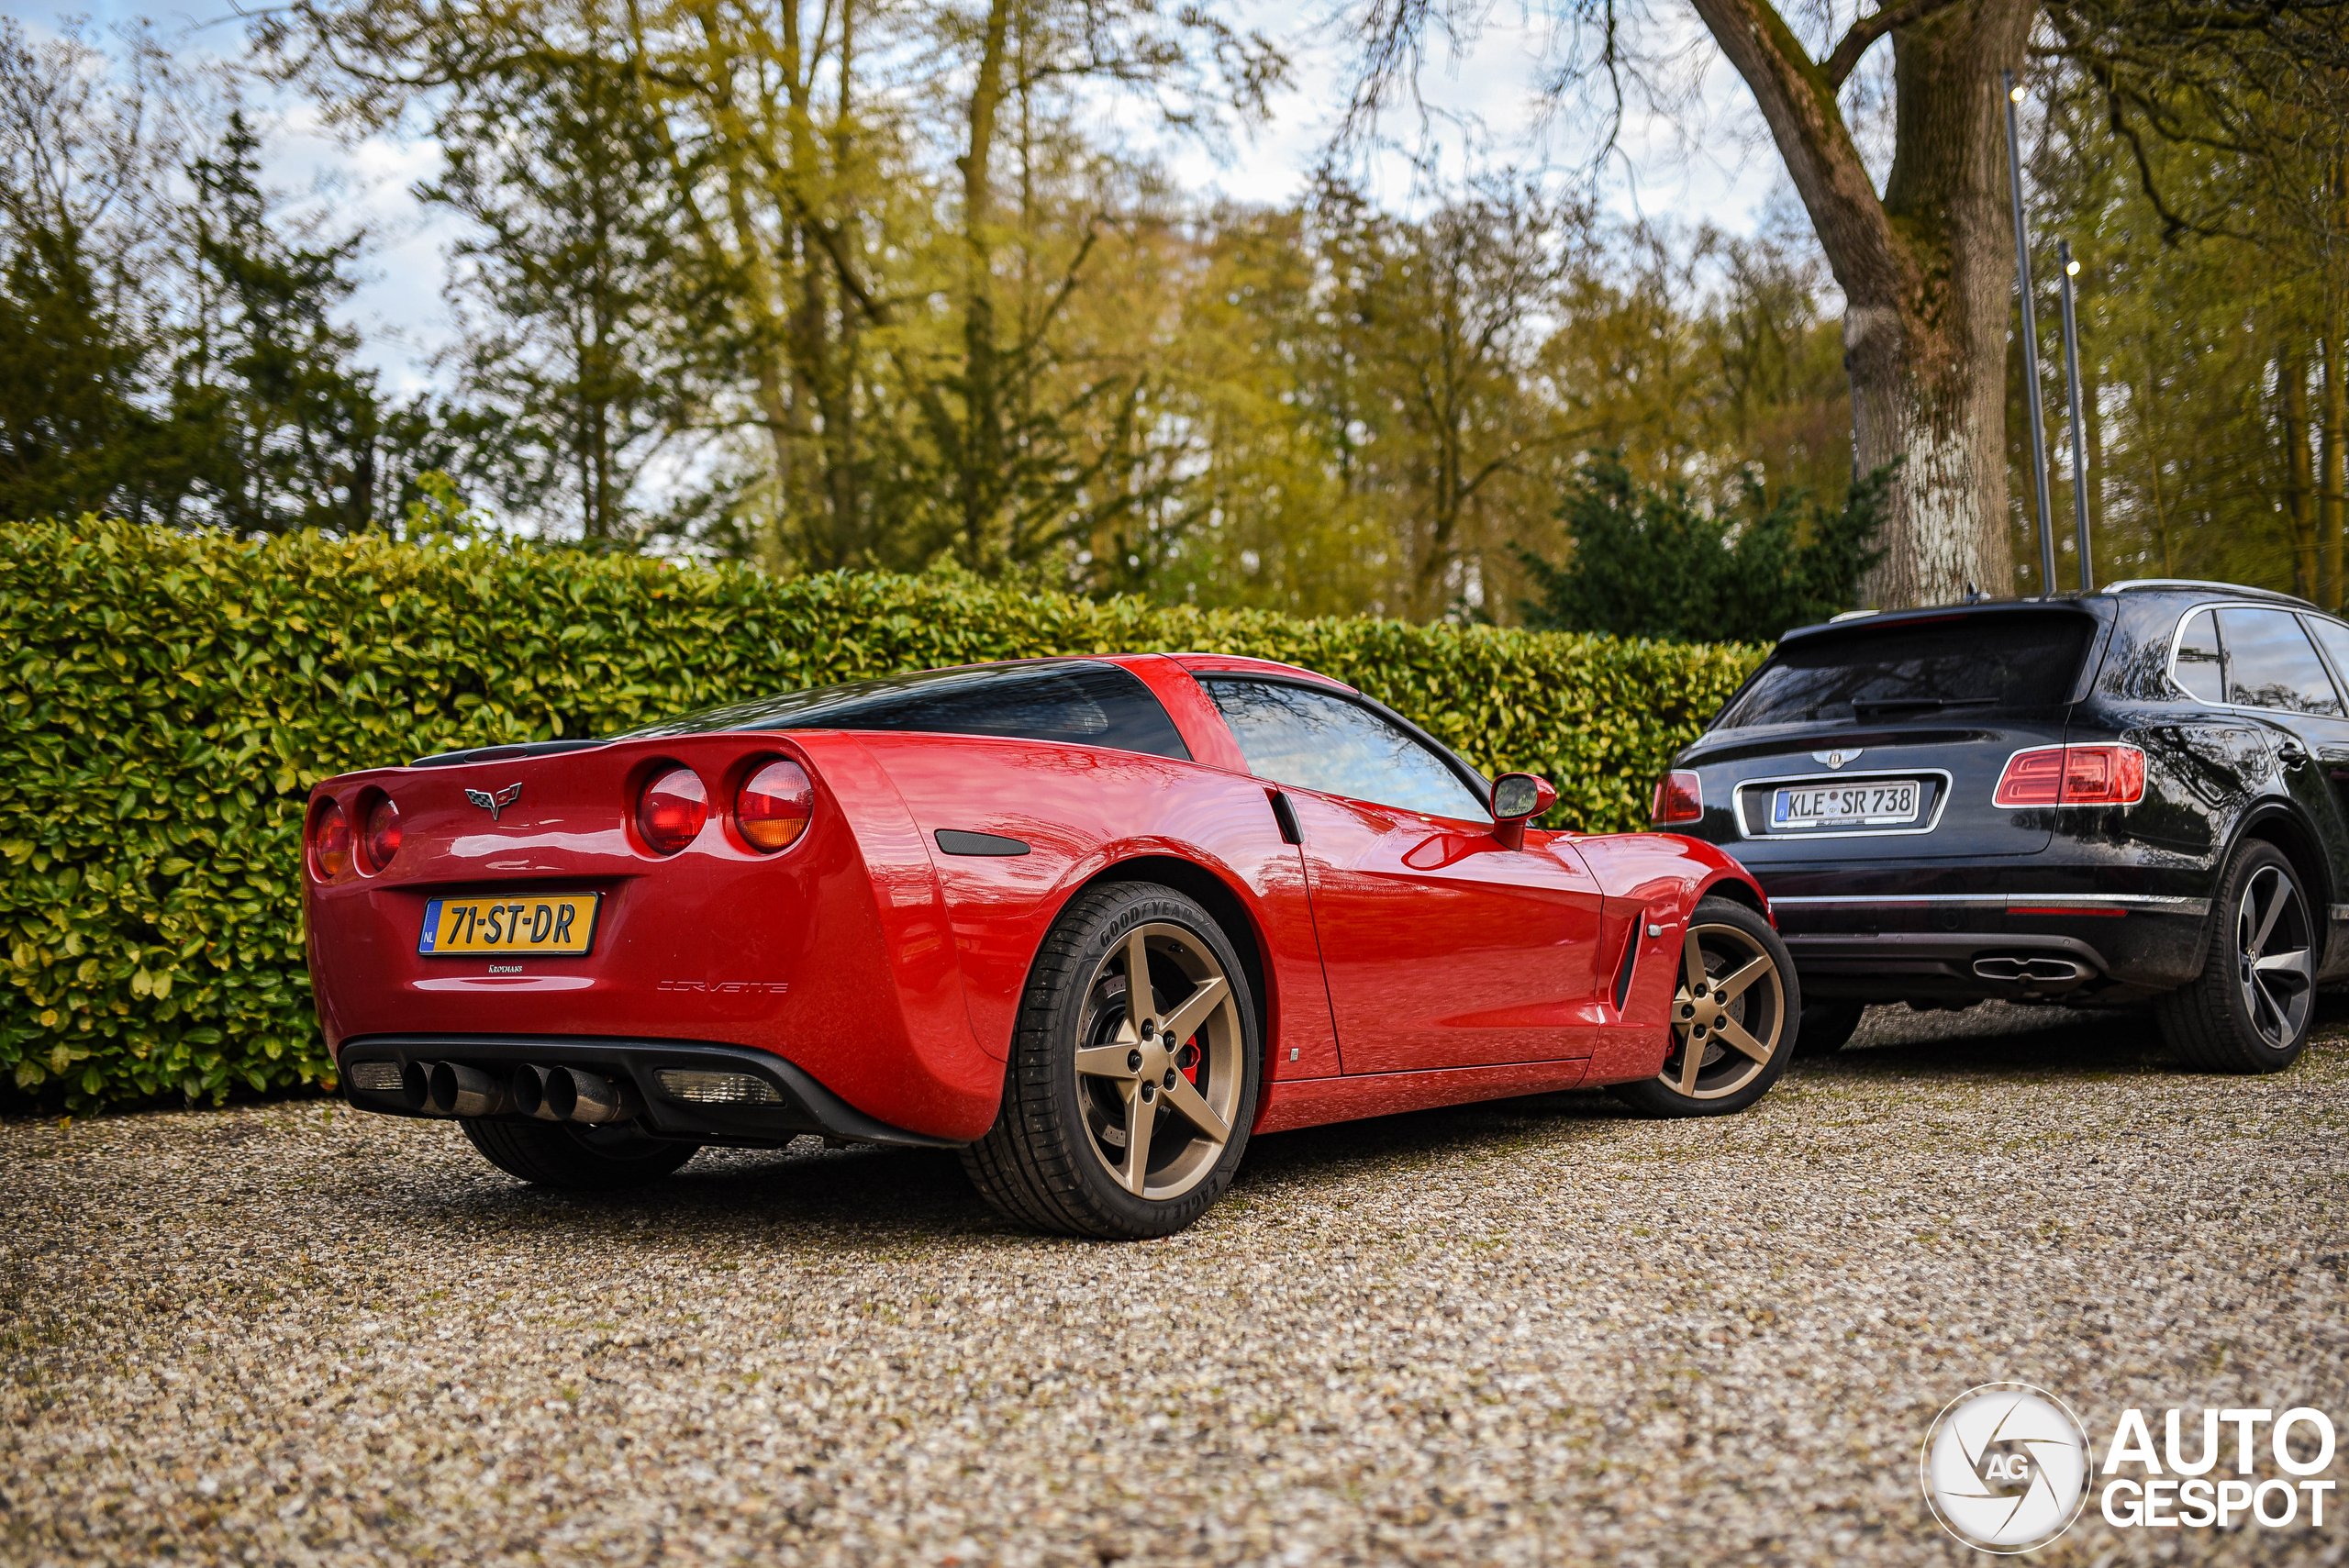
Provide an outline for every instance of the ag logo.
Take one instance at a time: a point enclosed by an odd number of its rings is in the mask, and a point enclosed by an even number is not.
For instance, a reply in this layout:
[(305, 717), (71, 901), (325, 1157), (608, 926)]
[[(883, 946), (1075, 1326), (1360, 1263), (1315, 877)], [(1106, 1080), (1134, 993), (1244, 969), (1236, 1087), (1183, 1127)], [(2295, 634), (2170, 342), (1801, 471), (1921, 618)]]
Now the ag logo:
[(2007, 1554), (2032, 1551), (2058, 1538), (2074, 1523), (2086, 1501), (2088, 1460), (2086, 1432), (2066, 1405), (2043, 1390), (2021, 1383), (1996, 1383), (1970, 1390), (1943, 1408), (1928, 1431), (1920, 1458), (1920, 1479), (1927, 1502), (1938, 1522), (1958, 1540), (1986, 1551)]
[(1854, 748), (1815, 751), (1811, 754), (1815, 760), (1831, 769), (1838, 770), (1848, 762), (1854, 761), (1862, 754), (1862, 749)]

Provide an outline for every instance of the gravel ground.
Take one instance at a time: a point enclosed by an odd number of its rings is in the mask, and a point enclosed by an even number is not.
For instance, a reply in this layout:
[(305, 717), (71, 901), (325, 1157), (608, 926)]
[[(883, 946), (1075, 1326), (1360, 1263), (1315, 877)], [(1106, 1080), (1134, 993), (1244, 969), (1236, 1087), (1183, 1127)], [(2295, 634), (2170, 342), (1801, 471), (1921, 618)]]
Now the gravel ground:
[[(1720, 1122), (1647, 1124), (1597, 1095), (1553, 1096), (1278, 1136), (1256, 1143), (1232, 1195), (1182, 1238), (1123, 1246), (1036, 1239), (996, 1223), (940, 1156), (858, 1151), (705, 1155), (659, 1189), (611, 1202), (539, 1194), (494, 1173), (448, 1127), (369, 1118), (316, 1102), (0, 1128), (0, 1561), (49, 1562), (1986, 1562), (1940, 1534), (1919, 1500), (1917, 1448), (1935, 1409), (1976, 1383), (2021, 1378), (2065, 1396), (2100, 1450), (2122, 1407), (2314, 1407), (2349, 1416), (2343, 1148), (2349, 1012), (2336, 1004), (2310, 1058), (2276, 1079), (2195, 1077), (2168, 1063), (2139, 1022), (1987, 1007), (1954, 1017), (1878, 1013), (1843, 1055), (1798, 1068), (1753, 1112)], [(2349, 1523), (2263, 1530), (2115, 1529), (2094, 1508), (2036, 1561), (2342, 1562)]]

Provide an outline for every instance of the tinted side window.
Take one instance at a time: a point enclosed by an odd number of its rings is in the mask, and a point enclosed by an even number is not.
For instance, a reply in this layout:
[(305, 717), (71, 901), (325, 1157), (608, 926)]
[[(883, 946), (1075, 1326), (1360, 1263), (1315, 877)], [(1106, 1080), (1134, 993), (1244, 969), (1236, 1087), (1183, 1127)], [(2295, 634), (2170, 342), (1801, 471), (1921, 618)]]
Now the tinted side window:
[(939, 672), (816, 688), (711, 710), (632, 733), (633, 738), (724, 730), (824, 728), (998, 736), (1096, 746), (1186, 760), (1191, 755), (1164, 709), (1139, 677), (1118, 666), (1086, 660)]
[(1341, 697), (1279, 684), (1202, 675), (1201, 683), (1223, 715), (1253, 773), (1272, 782), (1444, 817), (1489, 820), (1487, 809), (1448, 764), (1409, 735), (1377, 715)]
[(2057, 612), (1979, 613), (1948, 619), (1874, 627), (1860, 623), (1783, 645), (1715, 725), (1720, 729), (1783, 724), (1918, 716), (1944, 708), (2048, 706), (2062, 703), (2071, 691), (2096, 626), (2084, 614)]
[(2232, 704), (2303, 713), (2342, 716), (2343, 705), (2296, 615), (2281, 609), (2229, 607), (2217, 611), (2226, 678), (2227, 701)]
[(2214, 611), (2205, 609), (2195, 612), (2187, 622), (2179, 639), (2172, 668), (2173, 677), (2182, 688), (2201, 700), (2215, 703), (2225, 702), (2223, 669)]
[(2303, 622), (2330, 658), (2336, 673), (2345, 680), (2349, 680), (2349, 627), (2339, 622), (2314, 616), (2303, 616)]

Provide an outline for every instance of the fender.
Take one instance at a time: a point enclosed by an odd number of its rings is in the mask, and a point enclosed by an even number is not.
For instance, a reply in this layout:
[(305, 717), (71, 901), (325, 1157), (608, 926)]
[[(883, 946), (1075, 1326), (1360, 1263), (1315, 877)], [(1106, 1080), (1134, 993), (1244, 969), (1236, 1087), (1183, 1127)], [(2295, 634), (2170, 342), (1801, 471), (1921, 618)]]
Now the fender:
[[(1252, 926), (1262, 964), (1271, 1077), (1335, 1074), (1339, 1064), (1300, 855), (1282, 840), (1263, 781), (1204, 764), (1138, 754), (972, 737), (866, 737), (863, 743), (881, 762), (927, 840), (946, 902), (972, 1026), (984, 1050), (1006, 1062), (1022, 998), (1045, 935), (1078, 892), (1127, 863), (1153, 859), (1195, 868), (1236, 903)], [(941, 848), (935, 835), (941, 829), (975, 831), (1018, 840), (1028, 849), (1019, 854), (963, 855)]]

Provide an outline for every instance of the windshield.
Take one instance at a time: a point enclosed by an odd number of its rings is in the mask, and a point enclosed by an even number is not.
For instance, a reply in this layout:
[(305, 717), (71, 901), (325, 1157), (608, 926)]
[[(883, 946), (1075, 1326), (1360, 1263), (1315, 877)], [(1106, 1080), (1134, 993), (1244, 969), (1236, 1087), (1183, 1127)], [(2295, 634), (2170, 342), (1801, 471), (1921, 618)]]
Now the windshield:
[(716, 707), (616, 736), (614, 740), (648, 739), (718, 731), (825, 728), (999, 736), (1103, 747), (1187, 760), (1189, 751), (1163, 706), (1137, 675), (1105, 662), (1066, 660), (933, 671), (808, 689)]
[(1944, 711), (2043, 707), (2063, 703), (2072, 689), (2096, 623), (2076, 612), (1964, 615), (1943, 620), (1842, 628), (1783, 646), (1715, 723), (1715, 730), (1802, 723), (1927, 717)]

